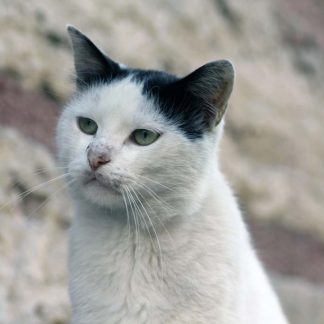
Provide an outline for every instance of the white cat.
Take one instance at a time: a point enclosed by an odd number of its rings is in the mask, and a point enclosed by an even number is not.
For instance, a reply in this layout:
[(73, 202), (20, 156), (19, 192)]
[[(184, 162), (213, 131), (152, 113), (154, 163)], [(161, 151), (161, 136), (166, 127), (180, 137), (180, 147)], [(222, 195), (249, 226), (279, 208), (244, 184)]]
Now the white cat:
[(287, 323), (272, 289), (250, 243), (250, 238), (235, 199), (217, 164), (217, 149), (223, 126), (222, 118), (233, 86), (234, 70), (229, 61), (215, 61), (203, 66), (184, 78), (179, 78), (163, 72), (133, 69), (117, 63), (105, 56), (85, 35), (69, 25), (68, 30), (72, 40), (76, 72), (77, 93), (62, 113), (57, 128), (58, 153), (62, 165), (68, 168), (70, 187), (74, 200), (76, 211), (70, 235), (69, 273), (70, 291), (73, 313), (72, 324), (151, 323), (283, 324)]

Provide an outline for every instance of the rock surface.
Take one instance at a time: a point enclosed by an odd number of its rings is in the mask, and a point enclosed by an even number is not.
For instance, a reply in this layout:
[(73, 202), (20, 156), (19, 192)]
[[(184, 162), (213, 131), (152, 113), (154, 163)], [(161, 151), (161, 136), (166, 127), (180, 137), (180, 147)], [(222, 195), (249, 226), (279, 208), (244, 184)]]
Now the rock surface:
[[(0, 132), (0, 223), (0, 324), (16, 324), (20, 323), (31, 324), (51, 324), (66, 323), (69, 312), (66, 277), (66, 252), (67, 230), (71, 217), (71, 211), (65, 190), (66, 186), (55, 166), (54, 160), (46, 149), (33, 142), (27, 141), (20, 135), (16, 131), (2, 128)], [(52, 180), (58, 176), (58, 180)]]
[(324, 323), (324, 301), (323, 299), (324, 285), (315, 285), (305, 281), (298, 279), (276, 276), (273, 280), (274, 285), (281, 299), (283, 307), (289, 319), (291, 324), (320, 324)]

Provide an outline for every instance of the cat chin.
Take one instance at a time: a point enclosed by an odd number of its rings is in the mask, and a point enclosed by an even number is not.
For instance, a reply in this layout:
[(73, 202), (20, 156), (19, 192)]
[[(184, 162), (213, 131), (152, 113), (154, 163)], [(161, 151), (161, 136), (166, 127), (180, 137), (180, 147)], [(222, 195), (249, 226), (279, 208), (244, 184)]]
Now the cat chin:
[(80, 192), (85, 200), (92, 204), (96, 205), (100, 207), (106, 207), (111, 209), (118, 208), (122, 207), (124, 202), (123, 201), (122, 194), (116, 190), (109, 187), (103, 185), (96, 181), (94, 181), (89, 183), (80, 190)]

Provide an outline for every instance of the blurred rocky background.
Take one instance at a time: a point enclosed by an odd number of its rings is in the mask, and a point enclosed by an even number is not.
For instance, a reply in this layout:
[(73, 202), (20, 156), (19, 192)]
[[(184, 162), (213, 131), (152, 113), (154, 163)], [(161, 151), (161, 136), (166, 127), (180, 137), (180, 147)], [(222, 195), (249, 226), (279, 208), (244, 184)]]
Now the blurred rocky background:
[[(63, 171), (55, 167), (55, 124), (61, 108), (73, 90), (73, 66), (70, 47), (65, 28), (66, 23), (74, 24), (87, 34), (111, 56), (128, 65), (161, 69), (183, 75), (211, 60), (227, 58), (234, 62), (237, 74), (235, 90), (228, 109), (226, 131), (222, 146), (222, 166), (238, 196), (258, 252), (272, 277), (286, 312), (292, 324), (324, 324), (324, 166), (324, 2), (320, 0), (179, 0), (121, 1), (87, 0), (79, 1), (29, 0), (0, 0), (0, 324), (67, 324), (69, 319), (69, 309), (66, 278), (66, 240), (72, 212), (62, 175)], [(34, 187), (28, 194), (23, 192)]]

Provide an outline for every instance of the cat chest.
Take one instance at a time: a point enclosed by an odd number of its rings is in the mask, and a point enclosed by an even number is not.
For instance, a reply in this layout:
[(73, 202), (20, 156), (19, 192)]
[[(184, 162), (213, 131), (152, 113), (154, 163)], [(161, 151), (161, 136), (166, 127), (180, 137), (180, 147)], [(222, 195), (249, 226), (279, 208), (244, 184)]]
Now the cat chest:
[(77, 310), (83, 305), (87, 305), (87, 309), (97, 310), (96, 314), (104, 313), (102, 316), (116, 317), (116, 321), (128, 318), (130, 323), (144, 323), (155, 314), (159, 313), (161, 309), (167, 309), (171, 307), (167, 297), (166, 286), (163, 287), (163, 276), (160, 265), (159, 257), (146, 252), (142, 255), (135, 249), (105, 249), (105, 252), (101, 249), (96, 250), (92, 248), (86, 251), (78, 249), (73, 251), (70, 256), (70, 272), (75, 274), (70, 280), (70, 291), (72, 302)]

